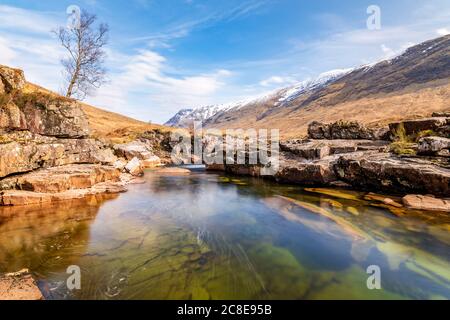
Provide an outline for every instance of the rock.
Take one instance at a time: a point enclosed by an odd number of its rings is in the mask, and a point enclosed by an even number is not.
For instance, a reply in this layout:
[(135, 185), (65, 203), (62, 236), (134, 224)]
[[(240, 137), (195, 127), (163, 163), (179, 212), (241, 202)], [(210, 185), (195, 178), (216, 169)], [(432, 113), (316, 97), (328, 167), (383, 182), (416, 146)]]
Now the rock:
[(144, 168), (151, 168), (156, 167), (161, 165), (161, 159), (157, 156), (151, 156), (150, 158), (142, 160), (142, 162), (141, 163)]
[(94, 185), (90, 188), (69, 190), (61, 192), (49, 193), (43, 193), (19, 190), (8, 190), (0, 193), (0, 205), (5, 206), (19, 206), (39, 204), (47, 203), (51, 203), (83, 198), (90, 195), (109, 193), (120, 193), (128, 191), (122, 182), (107, 182)]
[(0, 178), (13, 174), (26, 172), (40, 168), (45, 168), (77, 163), (98, 163), (107, 164), (114, 163), (117, 159), (113, 154), (111, 149), (107, 148), (99, 142), (93, 139), (60, 139), (33, 134), (29, 132), (26, 131), (22, 132), (16, 132), (8, 134), (0, 135)]
[(360, 150), (372, 150), (385, 151), (389, 143), (386, 141), (358, 140), (347, 140), (341, 139), (331, 140), (327, 139), (319, 140), (309, 139), (307, 140), (292, 140), (280, 143), (280, 150), (283, 151), (288, 152), (303, 158), (312, 160), (317, 159), (321, 159), (330, 155), (356, 152)]
[(150, 149), (143, 143), (139, 141), (134, 141), (129, 143), (123, 144), (114, 145), (113, 148), (117, 156), (124, 158), (128, 160), (131, 160), (136, 157), (140, 160), (150, 159), (154, 156)]
[(407, 195), (402, 199), (405, 206), (406, 206), (412, 209), (432, 211), (437, 211), (450, 212), (450, 200), (444, 199), (440, 199), (432, 197), (420, 195)]
[(104, 182), (116, 182), (120, 180), (120, 171), (111, 166), (81, 164), (79, 165), (72, 165), (42, 169), (25, 174), (8, 178), (3, 180), (0, 187), (11, 189), (30, 191), (41, 193), (50, 193), (61, 192), (74, 189), (81, 189), (90, 188), (96, 184)]
[(309, 138), (314, 139), (363, 139), (374, 140), (384, 134), (380, 131), (377, 131), (377, 135), (374, 134), (374, 130), (367, 128), (361, 124), (357, 122), (338, 121), (330, 124), (321, 123), (321, 122), (314, 121), (308, 125), (308, 134)]
[(0, 277), (0, 300), (45, 300), (35, 281), (32, 276), (26, 268), (18, 272), (6, 274)]
[(116, 160), (113, 164), (113, 166), (117, 169), (121, 171), (123, 171), (125, 167), (127, 164), (127, 162), (121, 159)]
[(357, 188), (377, 190), (392, 192), (417, 193), (428, 193), (436, 195), (446, 196), (450, 196), (450, 170), (422, 159), (406, 158), (399, 158), (385, 153), (373, 152), (358, 152), (351, 154), (341, 156), (333, 165), (337, 177)]
[(280, 167), (278, 171), (274, 176), (274, 180), (281, 182), (299, 184), (311, 186), (320, 185), (327, 185), (332, 182), (337, 180), (332, 167), (330, 164), (334, 159), (333, 157), (314, 162), (303, 162), (296, 159), (291, 159), (282, 155), (280, 156)]
[(33, 97), (28, 97), (25, 93), (19, 102), (10, 101), (6, 106), (2, 106), (0, 110), (0, 130), (6, 131), (17, 130), (27, 130), (33, 133), (48, 136), (62, 138), (80, 138), (87, 137), (89, 133), (88, 121), (81, 107), (76, 101), (63, 98), (52, 98), (45, 95), (37, 98)]
[(135, 157), (130, 161), (128, 162), (124, 169), (127, 172), (134, 176), (138, 176), (143, 175), (143, 171), (140, 160), (136, 157)]
[(450, 149), (450, 139), (441, 137), (435, 137), (431, 136), (429, 137), (425, 137), (420, 139), (419, 142), (418, 150), (418, 154), (423, 155), (435, 155), (441, 151), (446, 149)]
[(403, 125), (406, 135), (413, 135), (423, 131), (429, 130), (436, 131), (441, 127), (447, 125), (447, 119), (444, 117), (434, 117), (432, 118), (425, 118), (413, 120), (408, 120), (389, 124), (390, 132), (390, 136), (394, 136), (400, 125)]
[(4, 92), (9, 93), (14, 90), (20, 90), (24, 87), (26, 82), (23, 70), (8, 67), (0, 65), (0, 94), (2, 89)]
[(434, 112), (432, 115), (432, 117), (446, 117), (450, 118), (450, 111), (445, 111), (447, 112), (443, 111), (445, 112)]
[(189, 170), (184, 168), (172, 167), (166, 167), (168, 168), (164, 168), (153, 171), (155, 173), (162, 175), (188, 175), (192, 172)]
[(280, 150), (292, 153), (306, 159), (320, 159), (326, 156), (330, 155), (330, 148), (329, 144), (325, 143), (320, 140), (298, 140), (294, 141), (280, 142)]

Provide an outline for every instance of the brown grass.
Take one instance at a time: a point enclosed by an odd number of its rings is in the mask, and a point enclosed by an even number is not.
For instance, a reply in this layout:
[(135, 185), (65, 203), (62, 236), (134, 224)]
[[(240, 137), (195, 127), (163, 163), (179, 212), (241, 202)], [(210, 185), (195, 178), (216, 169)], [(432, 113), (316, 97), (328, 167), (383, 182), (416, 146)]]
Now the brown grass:
[[(155, 124), (150, 124), (116, 113), (103, 110), (81, 102), (80, 104), (88, 119), (92, 137), (105, 139), (115, 143), (131, 141), (144, 132), (156, 129), (164, 131), (169, 131), (173, 129), (171, 128)], [(31, 83), (27, 83), (24, 89), (24, 93), (29, 94), (38, 92), (49, 95), (60, 97), (58, 94), (39, 86)]]

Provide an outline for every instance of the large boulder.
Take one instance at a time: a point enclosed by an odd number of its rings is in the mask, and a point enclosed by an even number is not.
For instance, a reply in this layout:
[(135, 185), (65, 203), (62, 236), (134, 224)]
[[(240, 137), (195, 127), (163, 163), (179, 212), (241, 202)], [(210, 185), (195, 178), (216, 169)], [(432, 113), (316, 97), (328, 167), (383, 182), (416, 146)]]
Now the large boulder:
[(403, 126), (406, 135), (410, 136), (418, 133), (422, 131), (434, 131), (436, 132), (440, 130), (440, 128), (448, 124), (448, 118), (444, 117), (434, 117), (430, 118), (425, 118), (413, 120), (407, 120), (393, 123), (389, 124), (390, 131), (390, 135), (394, 137), (400, 126)]
[(147, 145), (140, 141), (134, 141), (124, 144), (118, 144), (113, 146), (115, 152), (117, 156), (124, 158), (128, 160), (131, 160), (136, 157), (140, 160), (150, 159), (153, 155), (150, 148)]
[(371, 152), (357, 152), (355, 153), (341, 156), (334, 164), (334, 170), (338, 178), (355, 187), (361, 189), (379, 190), (388, 192), (430, 194), (445, 196), (450, 196), (450, 170), (432, 163), (423, 159), (405, 158), (399, 158), (385, 153)]
[(313, 160), (317, 159), (321, 159), (330, 155), (349, 153), (360, 151), (374, 150), (383, 151), (387, 148), (388, 142), (384, 141), (360, 140), (346, 140), (342, 139), (330, 140), (326, 139), (320, 140), (307, 139), (309, 140), (295, 140), (285, 141), (280, 143), (280, 150), (294, 154), (302, 158)]
[(366, 127), (360, 123), (355, 121), (341, 121), (343, 120), (332, 123), (324, 123), (315, 121), (311, 122), (308, 126), (308, 134), (309, 138), (314, 139), (355, 139), (378, 140), (383, 140), (387, 139), (387, 129), (371, 129)]
[(439, 153), (441, 151), (450, 149), (450, 139), (447, 138), (430, 136), (431, 137), (425, 137), (420, 139), (419, 141), (418, 150), (418, 154), (423, 155), (435, 155)]
[(69, 165), (37, 170), (29, 173), (11, 177), (5, 179), (0, 182), (0, 189), (13, 189), (43, 193), (61, 192), (74, 189), (83, 189), (90, 188), (96, 184), (107, 181), (118, 182), (120, 179), (120, 171), (112, 166), (89, 164), (79, 164), (77, 165)]
[(0, 65), (0, 93), (9, 93), (15, 90), (20, 90), (24, 87), (26, 82), (24, 74), (22, 70), (12, 68)]
[(13, 174), (26, 172), (41, 168), (45, 168), (77, 163), (96, 163), (107, 164), (114, 163), (117, 158), (113, 155), (112, 150), (106, 147), (98, 141), (93, 139), (60, 139), (36, 135), (25, 131), (8, 134), (0, 135), (0, 178)]
[(125, 171), (134, 176), (139, 176), (143, 175), (143, 169), (141, 163), (141, 161), (136, 157), (135, 157), (127, 163), (124, 169), (125, 169)]

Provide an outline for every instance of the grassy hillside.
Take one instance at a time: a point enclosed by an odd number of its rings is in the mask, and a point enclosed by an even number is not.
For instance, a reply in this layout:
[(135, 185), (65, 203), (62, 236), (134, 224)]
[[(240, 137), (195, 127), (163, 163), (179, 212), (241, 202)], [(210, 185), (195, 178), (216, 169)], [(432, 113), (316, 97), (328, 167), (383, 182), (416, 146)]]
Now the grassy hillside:
[[(80, 103), (84, 112), (87, 115), (92, 137), (106, 139), (116, 143), (125, 142), (133, 139), (142, 132), (158, 129), (164, 131), (173, 130), (171, 128), (155, 124), (149, 124), (117, 113), (111, 112), (94, 107), (85, 103)], [(43, 92), (48, 94), (57, 95), (56, 93), (32, 83), (27, 83), (24, 90), (26, 92)]]
[(306, 134), (308, 123), (314, 120), (326, 122), (332, 122), (342, 119), (359, 121), (370, 126), (378, 127), (394, 121), (430, 116), (435, 111), (450, 111), (450, 36), (444, 36), (412, 47), (403, 54), (393, 59), (370, 66), (357, 69), (329, 85), (308, 92), (285, 104), (276, 104), (280, 97), (276, 96), (268, 100), (218, 114), (207, 120), (207, 127), (222, 128), (279, 128), (282, 138), (292, 138), (301, 137)]

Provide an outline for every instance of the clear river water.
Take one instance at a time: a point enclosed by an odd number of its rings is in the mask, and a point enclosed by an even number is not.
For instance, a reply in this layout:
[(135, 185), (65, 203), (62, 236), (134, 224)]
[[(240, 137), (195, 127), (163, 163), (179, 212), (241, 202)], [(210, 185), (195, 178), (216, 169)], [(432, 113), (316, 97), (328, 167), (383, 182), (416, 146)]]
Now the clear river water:
[[(143, 184), (130, 185), (127, 194), (105, 195), (41, 206), (0, 208), (0, 272), (14, 272), (26, 267), (33, 273), (47, 299), (450, 299), (450, 218), (448, 214), (415, 211), (389, 207), (363, 193), (333, 189), (309, 189), (251, 178), (227, 176), (223, 174), (194, 170), (191, 175), (169, 176), (147, 172)], [(81, 290), (69, 290), (66, 285), (67, 269), (71, 264), (81, 267)], [(379, 266), (381, 289), (368, 289), (368, 266)]]

